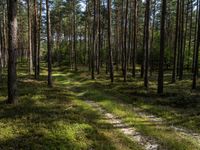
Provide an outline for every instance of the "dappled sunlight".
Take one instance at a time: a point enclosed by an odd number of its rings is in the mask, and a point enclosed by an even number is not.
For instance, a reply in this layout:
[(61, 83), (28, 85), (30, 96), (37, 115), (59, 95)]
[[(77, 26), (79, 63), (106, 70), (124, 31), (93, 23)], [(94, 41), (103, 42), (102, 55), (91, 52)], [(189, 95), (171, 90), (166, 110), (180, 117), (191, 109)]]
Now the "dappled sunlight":
[[(87, 72), (75, 72), (67, 70), (60, 71), (59, 69), (54, 72), (53, 77), (54, 84), (52, 89), (47, 87), (46, 74), (44, 70), (38, 81), (34, 80), (32, 76), (27, 77), (26, 73), (19, 75), (18, 86), (20, 87), (18, 91), (18, 104), (11, 106), (7, 105), (3, 102), (6, 98), (6, 86), (1, 86), (0, 101), (0, 133), (0, 149), (11, 145), (15, 148), (23, 148), (27, 145), (31, 144), (30, 148), (45, 148), (44, 144), (53, 149), (64, 147), (72, 147), (78, 149), (100, 148), (109, 149), (115, 149), (119, 147), (123, 149), (128, 149), (127, 145), (133, 149), (140, 149), (137, 144), (132, 141), (128, 138), (121, 134), (120, 129), (129, 128), (136, 128), (144, 137), (151, 137), (160, 143), (163, 148), (181, 148), (185, 149), (190, 148), (196, 149), (196, 141), (169, 128), (172, 124), (177, 126), (181, 125), (197, 131), (199, 123), (199, 109), (198, 111), (199, 102), (195, 99), (198, 93), (192, 92), (191, 94), (188, 86), (190, 82), (189, 80), (177, 82), (177, 84), (166, 84), (166, 94), (161, 96), (156, 95), (156, 82), (152, 80), (148, 91), (144, 88), (142, 79), (131, 79), (131, 82), (123, 83), (123, 79), (118, 75), (115, 84), (106, 79), (104, 74), (99, 75), (99, 80), (91, 80)], [(97, 102), (109, 112), (114, 114), (127, 125), (125, 126), (119, 126), (117, 123), (112, 125), (107, 122), (106, 118), (102, 116), (93, 108), (85, 103), (88, 100), (93, 100)], [(140, 111), (135, 111), (139, 108), (147, 113), (157, 114), (168, 122), (156, 121), (150, 121), (149, 118), (139, 115)], [(180, 94), (180, 90), (187, 90)], [(109, 148), (104, 146), (109, 144)]]
[[(63, 148), (88, 149), (92, 148), (103, 149), (117, 149), (118, 146), (123, 149), (128, 149), (128, 147), (132, 147), (132, 149), (137, 149), (136, 144), (129, 140), (123, 135), (122, 135), (117, 131), (109, 133), (114, 129), (94, 110), (79, 99), (87, 94), (88, 90), (78, 93), (74, 92), (71, 88), (86, 86), (94, 82), (86, 79), (85, 82), (80, 82), (83, 79), (79, 78), (80, 81), (75, 81), (79, 77), (73, 80), (73, 73), (64, 74), (59, 72), (54, 75), (54, 84), (53, 88), (47, 88), (46, 75), (41, 75), (40, 80), (37, 81), (32, 79), (32, 77), (28, 77), (25, 73), (19, 74), (18, 87), (19, 85), (18, 96), (18, 104), (11, 106), (4, 103), (6, 92), (0, 93), (0, 99), (2, 103), (0, 103), (0, 149), (4, 149), (8, 147), (24, 149), (24, 148), (37, 149), (54, 149)], [(4, 91), (6, 91), (6, 86), (2, 87)]]

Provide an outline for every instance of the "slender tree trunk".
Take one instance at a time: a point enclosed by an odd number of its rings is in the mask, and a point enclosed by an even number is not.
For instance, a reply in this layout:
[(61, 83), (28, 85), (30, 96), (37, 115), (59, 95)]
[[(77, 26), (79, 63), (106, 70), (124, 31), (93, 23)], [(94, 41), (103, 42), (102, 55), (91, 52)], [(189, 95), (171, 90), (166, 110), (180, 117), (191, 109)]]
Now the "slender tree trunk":
[(112, 20), (111, 22), (112, 15), (111, 10), (112, 12), (111, 4), (112, 0), (108, 0), (108, 41), (109, 55), (109, 61), (110, 65), (109, 63), (110, 71), (110, 78), (112, 83), (114, 80), (113, 64), (113, 56), (111, 42), (111, 34), (112, 36), (111, 31), (111, 24)]
[(146, 20), (145, 33), (146, 37), (145, 35), (145, 65), (144, 69), (145, 67), (144, 71), (145, 69), (144, 73), (145, 71), (144, 81), (144, 85), (147, 89), (149, 85), (149, 32), (150, 16), (150, 0), (146, 0), (146, 18), (145, 16)]
[(1, 19), (0, 21), (0, 83), (1, 85), (2, 78), (2, 74), (3, 66), (2, 61), (3, 63), (2, 59), (3, 61), (2, 52), (2, 32), (1, 28), (2, 30), (1, 26), (2, 28), (1, 23)]
[(137, 43), (137, 0), (135, 0), (134, 3), (134, 26), (133, 41), (133, 64), (132, 68), (133, 66), (132, 71), (132, 76), (135, 77), (136, 75), (136, 57)]
[(195, 55), (196, 47), (197, 43), (196, 45), (197, 41), (197, 36), (198, 22), (198, 11), (200, 7), (199, 4), (199, 0), (197, 0), (197, 4), (196, 17), (195, 27), (194, 38), (194, 46), (193, 50), (194, 48), (193, 53), (193, 60), (192, 69), (192, 73), (194, 73), (195, 61)]
[(38, 65), (38, 20), (37, 15), (38, 17), (37, 12), (37, 0), (34, 0), (34, 30), (33, 28), (34, 32), (34, 60), (35, 74), (35, 79), (38, 79), (39, 78), (38, 73), (38, 67), (37, 69)]
[(98, 62), (97, 69), (97, 73), (100, 74), (100, 70), (101, 56), (101, 42), (102, 44), (101, 39), (101, 0), (99, 0), (98, 3), (98, 56), (97, 60)]
[(117, 20), (116, 27), (116, 70), (119, 71), (119, 60), (120, 46), (120, 4), (118, 1), (116, 8), (116, 16)]
[(145, 12), (144, 19), (143, 32), (143, 46), (142, 49), (143, 51), (142, 55), (143, 53), (142, 57), (141, 70), (141, 72), (140, 77), (143, 78), (144, 77), (144, 73), (145, 61), (146, 57), (145, 59), (145, 47), (146, 33), (145, 31), (146, 27), (146, 9)]
[(93, 7), (94, 14), (93, 27), (93, 45), (91, 58), (91, 62), (92, 76), (93, 81), (95, 78), (94, 74), (95, 66), (95, 58), (96, 44), (96, 23), (97, 25), (96, 21), (97, 22), (96, 18), (96, 14), (97, 8), (96, 9), (97, 2), (98, 1), (94, 0)]
[(125, 19), (125, 23), (124, 38), (124, 70), (123, 68), (124, 72), (124, 82), (128, 81), (127, 80), (127, 36), (128, 32), (127, 34), (128, 27), (127, 29), (128, 21), (128, 12), (129, 0), (126, 0), (126, 6)]
[(41, 23), (42, 19), (41, 21), (42, 17), (42, 0), (40, 0), (40, 13), (38, 23), (38, 27), (39, 25), (38, 30), (38, 44), (37, 57), (38, 61), (37, 59), (37, 72), (39, 78), (40, 75), (40, 54), (41, 40)]
[(77, 41), (76, 36), (76, 0), (73, 0), (73, 43), (74, 55), (74, 59), (75, 71), (79, 70), (78, 69), (77, 64), (77, 56), (76, 43), (76, 39)]
[(11, 104), (16, 103), (16, 94), (17, 86), (16, 82), (17, 76), (16, 71), (16, 67), (17, 55), (16, 57), (17, 51), (17, 27), (17, 5), (18, 1), (16, 0), (8, 0), (8, 36), (9, 40), (8, 41), (8, 56), (9, 54), (8, 61), (8, 98), (7, 102)]
[(199, 53), (200, 39), (200, 6), (198, 12), (199, 13), (198, 18), (198, 25), (197, 38), (197, 42), (195, 52), (194, 68), (193, 76), (192, 89), (196, 89), (197, 88), (197, 84), (198, 70), (198, 65)]
[(193, 2), (192, 4), (193, 0), (190, 0), (190, 19), (189, 34), (189, 43), (188, 48), (189, 46), (188, 50), (188, 54), (187, 67), (188, 71), (190, 67), (190, 60), (191, 54), (191, 50), (192, 36), (193, 21)]
[(52, 49), (51, 51), (52, 47), (52, 39), (51, 30), (50, 15), (49, 4), (49, 0), (46, 0), (46, 9), (47, 25), (47, 41), (48, 57), (48, 86), (51, 87), (52, 87)]
[(28, 8), (28, 36), (29, 50), (29, 74), (32, 75), (33, 73), (33, 63), (32, 59), (33, 61), (32, 54), (32, 37), (31, 39), (32, 35), (31, 27), (32, 29), (31, 16), (32, 16), (31, 13), (31, 0), (27, 0)]
[(176, 77), (177, 63), (177, 47), (178, 39), (178, 35), (179, 31), (178, 33), (179, 21), (179, 6), (180, 0), (177, 0), (177, 4), (176, 19), (176, 23), (175, 36), (174, 47), (174, 51), (173, 66), (172, 81), (172, 83), (175, 83), (176, 81)]
[(184, 58), (184, 37), (185, 39), (184, 35), (185, 31), (184, 30), (184, 20), (185, 12), (184, 14), (185, 10), (184, 12), (185, 8), (185, 0), (182, 0), (182, 2), (181, 9), (182, 7), (181, 14), (182, 14), (181, 17), (181, 34), (180, 39), (181, 37), (180, 41), (181, 39), (180, 44), (180, 54), (179, 69), (179, 80), (182, 80), (183, 76)]
[(158, 82), (158, 94), (163, 94), (163, 86), (164, 70), (164, 60), (165, 44), (165, 24), (166, 8), (166, 0), (162, 0), (162, 7), (161, 22), (160, 37), (161, 35), (160, 40), (160, 54), (159, 67)]
[[(152, 16), (153, 17), (151, 31), (151, 39), (150, 46), (150, 50), (153, 51), (154, 45), (154, 33), (155, 23), (156, 17), (155, 19), (156, 15), (156, 0), (154, 0)], [(152, 59), (151, 58), (150, 65), (150, 76), (152, 76), (154, 64), (154, 60)]]

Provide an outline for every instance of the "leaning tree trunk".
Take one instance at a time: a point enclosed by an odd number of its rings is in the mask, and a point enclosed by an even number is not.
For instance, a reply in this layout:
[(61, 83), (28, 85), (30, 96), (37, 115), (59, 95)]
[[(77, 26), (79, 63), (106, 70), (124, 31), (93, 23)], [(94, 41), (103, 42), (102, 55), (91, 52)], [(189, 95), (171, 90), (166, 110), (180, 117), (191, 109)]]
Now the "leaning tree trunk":
[(9, 40), (8, 41), (8, 56), (9, 54), (8, 61), (8, 98), (7, 102), (11, 104), (16, 102), (16, 89), (17, 91), (16, 80), (17, 76), (16, 73), (16, 65), (17, 55), (16, 57), (17, 51), (17, 27), (17, 0), (8, 0), (8, 36)]

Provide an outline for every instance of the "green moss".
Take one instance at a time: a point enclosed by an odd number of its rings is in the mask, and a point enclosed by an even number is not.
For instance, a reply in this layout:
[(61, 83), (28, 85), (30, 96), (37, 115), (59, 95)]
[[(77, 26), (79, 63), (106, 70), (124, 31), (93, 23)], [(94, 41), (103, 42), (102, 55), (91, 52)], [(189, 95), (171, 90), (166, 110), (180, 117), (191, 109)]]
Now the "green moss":
[[(72, 77), (75, 73), (67, 73), (65, 74), (58, 71), (53, 71), (56, 73), (53, 75), (54, 83), (54, 87), (50, 89), (47, 86), (46, 78), (47, 72), (43, 68), (39, 81), (34, 80), (32, 76), (29, 76), (27, 70), (23, 69), (27, 66), (21, 66), (24, 68), (18, 67), (18, 91), (17, 89), (18, 104), (14, 105), (8, 105), (5, 103), (6, 97), (6, 79), (0, 86), (0, 149), (4, 150), (11, 149), (37, 149), (52, 150), (59, 149), (63, 150), (67, 149), (71, 150), (88, 149), (110, 150), (111, 149), (134, 149), (136, 150), (141, 149), (137, 144), (130, 140), (115, 129), (102, 119), (102, 116), (92, 108), (83, 102), (79, 97), (85, 93), (75, 93), (69, 88), (73, 85), (80, 86), (83, 84), (78, 81), (71, 81)], [(82, 77), (78, 79), (78, 74), (75, 79), (81, 80)]]

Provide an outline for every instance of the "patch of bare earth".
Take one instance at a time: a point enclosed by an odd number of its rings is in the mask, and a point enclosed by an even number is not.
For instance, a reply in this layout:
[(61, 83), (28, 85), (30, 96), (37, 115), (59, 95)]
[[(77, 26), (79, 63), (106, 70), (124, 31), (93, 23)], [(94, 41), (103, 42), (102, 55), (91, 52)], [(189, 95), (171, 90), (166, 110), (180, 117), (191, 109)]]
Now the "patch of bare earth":
[[(195, 133), (192, 131), (188, 129), (183, 128), (172, 125), (169, 125), (168, 128), (175, 131), (176, 132), (180, 135), (184, 137), (190, 138), (191, 139), (195, 141), (200, 145), (200, 135), (199, 133)], [(161, 118), (156, 116), (152, 114), (147, 114), (149, 113), (144, 112), (140, 109), (139, 108), (135, 108), (134, 110), (140, 117), (145, 118), (149, 121), (154, 123), (156, 125), (163, 125), (167, 126), (167, 122)]]
[(143, 135), (139, 132), (133, 127), (130, 127), (128, 124), (124, 123), (123, 122), (123, 121), (113, 114), (108, 112), (104, 109), (97, 103), (93, 101), (86, 101), (86, 103), (93, 107), (96, 110), (104, 117), (106, 118), (107, 122), (111, 124), (114, 127), (118, 129), (125, 135), (131, 139), (132, 140), (143, 146), (145, 150), (157, 150), (161, 149), (161, 147), (157, 142), (157, 141), (149, 137), (147, 137)]

